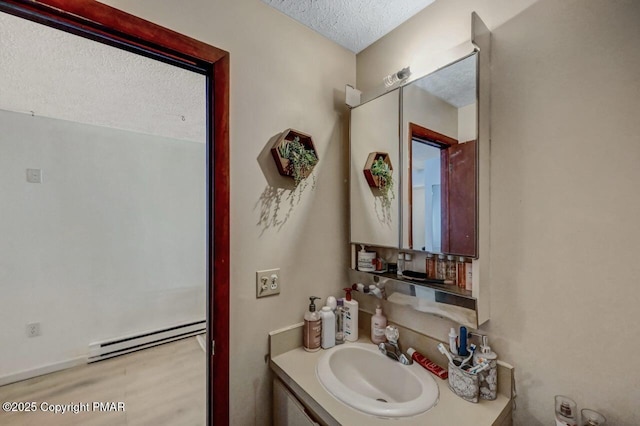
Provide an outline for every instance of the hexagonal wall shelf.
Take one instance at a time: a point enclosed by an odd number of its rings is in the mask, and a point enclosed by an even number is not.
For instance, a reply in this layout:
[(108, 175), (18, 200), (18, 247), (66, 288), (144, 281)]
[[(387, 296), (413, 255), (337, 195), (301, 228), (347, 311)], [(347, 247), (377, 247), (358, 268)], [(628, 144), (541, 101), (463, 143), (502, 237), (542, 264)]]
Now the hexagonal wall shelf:
[(393, 169), (388, 153), (384, 152), (371, 152), (368, 157), (363, 171), (366, 179), (370, 187), (376, 188), (380, 188), (380, 182), (379, 177), (372, 174), (371, 169), (372, 166), (375, 161), (381, 159), (389, 166), (390, 170), (394, 170)]
[[(296, 136), (300, 138), (300, 142), (305, 146), (305, 148), (313, 151), (319, 160), (318, 154), (316, 150), (311, 136), (302, 132), (292, 129), (286, 129), (276, 141), (271, 149), (271, 152), (279, 172), (283, 176), (294, 177), (289, 167), (289, 160), (281, 156), (279, 148), (285, 141), (293, 141)], [(304, 179), (311, 174), (313, 167), (302, 175)]]

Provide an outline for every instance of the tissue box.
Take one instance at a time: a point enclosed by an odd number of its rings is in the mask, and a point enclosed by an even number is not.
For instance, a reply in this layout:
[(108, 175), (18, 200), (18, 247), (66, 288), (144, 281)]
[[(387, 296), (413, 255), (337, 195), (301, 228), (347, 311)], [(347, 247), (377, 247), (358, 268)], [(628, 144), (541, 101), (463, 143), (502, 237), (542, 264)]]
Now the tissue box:
[(479, 398), (480, 382), (478, 374), (471, 374), (463, 370), (451, 363), (449, 363), (448, 370), (449, 374), (448, 381), (449, 388), (457, 395), (463, 399), (470, 402), (477, 403)]

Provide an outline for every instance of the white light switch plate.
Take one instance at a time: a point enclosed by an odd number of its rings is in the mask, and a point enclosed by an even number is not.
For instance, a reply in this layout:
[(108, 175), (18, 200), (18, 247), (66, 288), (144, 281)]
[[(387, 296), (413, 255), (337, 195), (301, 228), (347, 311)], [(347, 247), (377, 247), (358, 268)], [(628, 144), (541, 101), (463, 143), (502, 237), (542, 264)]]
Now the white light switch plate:
[(279, 267), (274, 269), (264, 270), (256, 272), (256, 297), (259, 298), (275, 295), (280, 293), (281, 284), (280, 279), (280, 271)]

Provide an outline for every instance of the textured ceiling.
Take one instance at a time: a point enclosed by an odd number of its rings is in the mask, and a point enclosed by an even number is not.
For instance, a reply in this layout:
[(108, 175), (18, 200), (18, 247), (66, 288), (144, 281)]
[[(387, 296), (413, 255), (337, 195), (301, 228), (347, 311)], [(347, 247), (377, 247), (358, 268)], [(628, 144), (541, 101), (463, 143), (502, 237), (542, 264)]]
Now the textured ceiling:
[(83, 123), (122, 129), (149, 134), (204, 143), (206, 130), (205, 123), (206, 110), (205, 101), (206, 85), (204, 76), (173, 66), (9, 15), (0, 12), (0, 109), (26, 113)]
[(472, 104), (476, 101), (476, 54), (441, 69), (418, 80), (413, 83), (435, 96), (458, 108)]
[(431, 4), (435, 0), (261, 0), (266, 3), (355, 53), (358, 53)]

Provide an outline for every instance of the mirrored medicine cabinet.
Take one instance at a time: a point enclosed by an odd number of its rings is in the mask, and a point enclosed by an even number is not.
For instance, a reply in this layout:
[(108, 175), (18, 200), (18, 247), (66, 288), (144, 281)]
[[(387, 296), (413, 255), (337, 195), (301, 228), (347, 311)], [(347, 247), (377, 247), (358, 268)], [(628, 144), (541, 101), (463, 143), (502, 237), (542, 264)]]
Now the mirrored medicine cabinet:
[[(394, 278), (392, 287), (411, 297), (422, 294), (440, 302), (449, 300), (458, 313), (461, 306), (471, 311), (467, 325), (476, 326), (488, 319), (488, 283), (489, 123), (490, 67), (490, 32), (475, 12), (472, 16), (472, 35), (468, 50), (455, 60), (424, 75), (411, 78), (388, 91), (351, 109), (350, 146), (350, 239), (354, 251), (360, 244), (414, 253), (416, 257), (425, 252), (462, 256), (473, 260), (473, 291), (461, 291), (434, 283), (406, 283), (413, 287), (400, 290)], [(391, 182), (386, 195), (366, 178), (367, 159), (384, 157), (391, 172)], [(416, 285), (430, 288), (429, 292), (420, 290)], [(425, 305), (407, 301), (408, 306)], [(367, 279), (357, 272), (360, 281)]]

